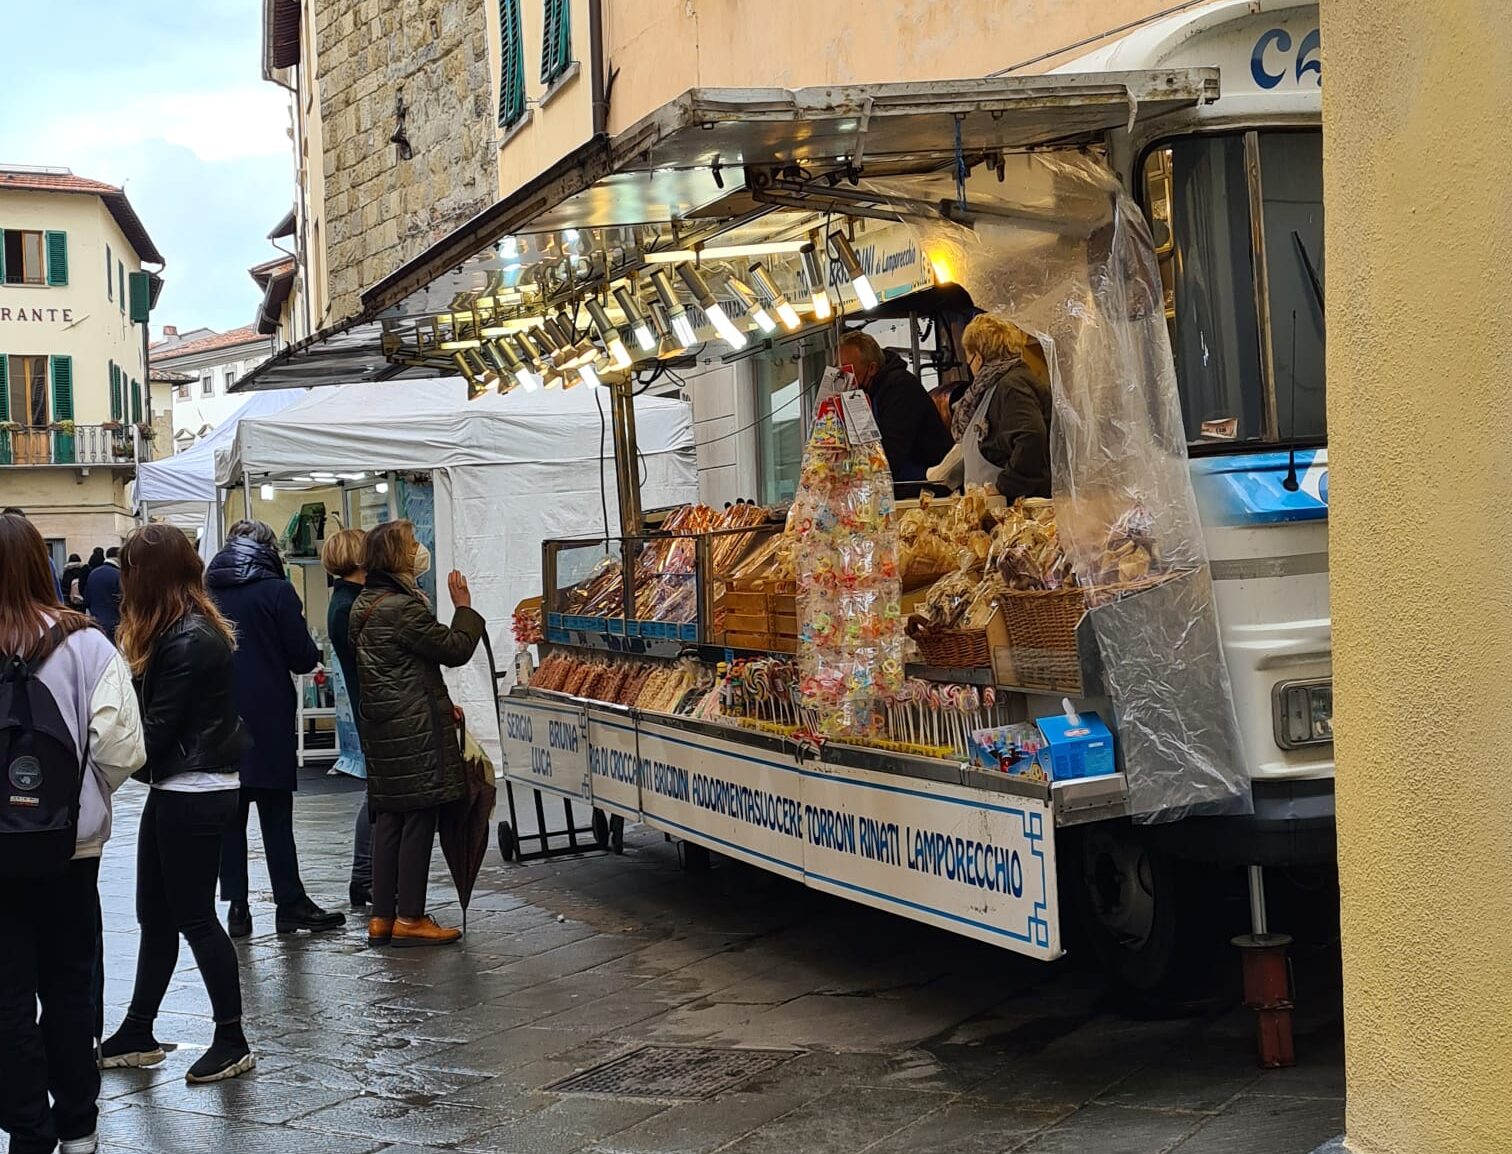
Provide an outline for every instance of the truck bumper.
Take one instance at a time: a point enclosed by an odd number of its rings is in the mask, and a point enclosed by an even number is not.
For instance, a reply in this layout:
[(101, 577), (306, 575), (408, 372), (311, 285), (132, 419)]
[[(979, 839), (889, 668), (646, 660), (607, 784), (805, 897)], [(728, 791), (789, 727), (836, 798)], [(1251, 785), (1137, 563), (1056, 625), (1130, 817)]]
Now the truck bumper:
[(1336, 858), (1334, 782), (1330, 780), (1260, 781), (1253, 783), (1254, 814), (1241, 817), (1196, 818), (1163, 826), (1146, 827), (1160, 849), (1178, 857), (1227, 866), (1259, 864), (1267, 867), (1333, 864)]

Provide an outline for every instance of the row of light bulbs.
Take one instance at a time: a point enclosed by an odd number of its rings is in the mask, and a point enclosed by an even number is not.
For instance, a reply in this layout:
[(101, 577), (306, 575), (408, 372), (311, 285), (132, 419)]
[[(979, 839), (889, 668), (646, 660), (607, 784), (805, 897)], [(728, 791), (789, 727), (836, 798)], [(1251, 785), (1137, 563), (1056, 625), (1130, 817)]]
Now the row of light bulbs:
[[(440, 348), (451, 353), (475, 398), (497, 382), (502, 393), (517, 386), (526, 391), (578, 383), (599, 386), (600, 347), (576, 334), (571, 324), (559, 314), (528, 330), (484, 326), (475, 334), (440, 342)], [(584, 304), (613, 370), (628, 370), (639, 360), (678, 355), (697, 343), (696, 330), (665, 266), (657, 268), (649, 276), (655, 295), (647, 313), (629, 287), (622, 285), (612, 291), (628, 332), (642, 356), (632, 355), (624, 336), (595, 297)], [(748, 281), (732, 275), (725, 280), (728, 291), (739, 301), (763, 335), (773, 334), (780, 326), (792, 332), (802, 325), (798, 312), (759, 262), (747, 269)], [(688, 260), (672, 267), (719, 337), (735, 352), (749, 344), (746, 334), (733, 322), (698, 268)], [(829, 246), (864, 311), (875, 310), (879, 301), (847, 236), (838, 230), (828, 235)], [(814, 319), (823, 322), (833, 316), (833, 308), (816, 251), (811, 244), (800, 252)], [(501, 385), (510, 378), (516, 385)]]

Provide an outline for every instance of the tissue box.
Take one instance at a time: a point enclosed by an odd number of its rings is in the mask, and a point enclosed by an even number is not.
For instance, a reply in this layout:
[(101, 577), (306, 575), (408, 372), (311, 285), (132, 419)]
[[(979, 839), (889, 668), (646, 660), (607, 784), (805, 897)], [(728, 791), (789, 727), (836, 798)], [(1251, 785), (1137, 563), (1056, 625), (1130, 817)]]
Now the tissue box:
[(1050, 779), (1058, 781), (1104, 775), (1115, 773), (1113, 736), (1095, 713), (1085, 712), (1073, 717), (1064, 714), (1037, 719), (1037, 726), (1046, 746), (1042, 759), (1048, 762)]

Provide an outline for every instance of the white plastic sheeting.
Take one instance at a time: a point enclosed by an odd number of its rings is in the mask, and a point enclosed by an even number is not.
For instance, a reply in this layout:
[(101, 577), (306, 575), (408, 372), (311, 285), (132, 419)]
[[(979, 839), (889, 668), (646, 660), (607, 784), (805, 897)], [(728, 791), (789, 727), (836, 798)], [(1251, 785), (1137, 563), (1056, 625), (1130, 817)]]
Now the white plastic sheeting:
[[(431, 472), (435, 484), (438, 614), (449, 617), (444, 574), (455, 567), (468, 576), (475, 608), (485, 617), (500, 673), (513, 671), (512, 612), (520, 600), (541, 594), (541, 544), (549, 538), (605, 535), (606, 505), (609, 535), (619, 532), (609, 397), (584, 387), (466, 400), (466, 383), (457, 378), (347, 385), (313, 392), (305, 403), (271, 417), (243, 420), (232, 443), (219, 454), (218, 475), (223, 486), (239, 484), (244, 470), (253, 478), (300, 476), (315, 472)], [(635, 400), (643, 501), (646, 508), (697, 500), (697, 476), (691, 411), (682, 401), (643, 397)], [(448, 673), (448, 682), (471, 727), (497, 765), (502, 763), (486, 660), (481, 651), (469, 666)]]

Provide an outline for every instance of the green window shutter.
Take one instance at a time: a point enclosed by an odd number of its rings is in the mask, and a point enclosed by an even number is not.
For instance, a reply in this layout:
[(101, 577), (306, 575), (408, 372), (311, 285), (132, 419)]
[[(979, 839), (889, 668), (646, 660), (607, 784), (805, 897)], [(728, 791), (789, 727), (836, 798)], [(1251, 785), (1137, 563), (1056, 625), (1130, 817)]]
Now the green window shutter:
[(108, 300), (114, 300), (113, 277), (114, 264), (112, 251), (108, 243), (105, 247), (105, 259), (107, 294)]
[(565, 73), (571, 63), (570, 0), (543, 0), (544, 14), (541, 78), (543, 83), (549, 84)]
[(500, 0), (499, 9), (501, 44), (501, 65), (498, 114), (500, 127), (509, 127), (520, 121), (525, 112), (524, 61), (520, 0)]
[(129, 319), (134, 323), (147, 323), (150, 317), (151, 299), (150, 275), (144, 271), (136, 271), (129, 274), (130, 299), (129, 304)]
[(127, 295), (124, 264), (118, 260), (117, 264), (118, 286), (119, 293), (118, 297), (120, 312), (125, 313), (127, 305)]
[(47, 231), (45, 235), (45, 245), (47, 257), (47, 283), (51, 286), (59, 287), (68, 285), (67, 234), (63, 231)]
[[(74, 420), (74, 401), (71, 356), (54, 354), (51, 358), (53, 422), (70, 421)], [(59, 464), (73, 463), (76, 459), (76, 435), (54, 432), (53, 437), (53, 461)]]
[(5, 284), (4, 235), (4, 230), (0, 228), (0, 285)]
[(7, 422), (10, 418), (10, 406), (8, 386), (8, 357), (0, 352), (0, 422)]
[(140, 382), (133, 378), (130, 383), (131, 410), (133, 423), (142, 423), (143, 417), (142, 396)]
[(113, 421), (121, 422), (124, 418), (123, 401), (120, 380), (120, 374), (118, 366), (112, 361), (109, 366), (110, 382), (111, 416)]

